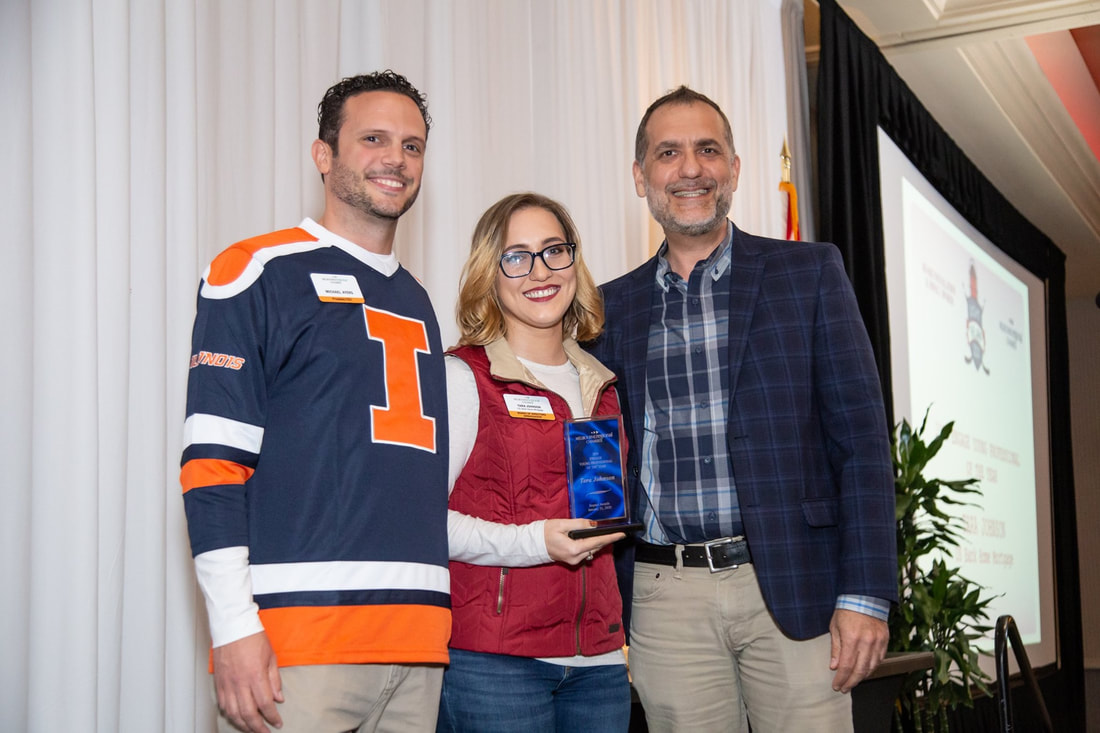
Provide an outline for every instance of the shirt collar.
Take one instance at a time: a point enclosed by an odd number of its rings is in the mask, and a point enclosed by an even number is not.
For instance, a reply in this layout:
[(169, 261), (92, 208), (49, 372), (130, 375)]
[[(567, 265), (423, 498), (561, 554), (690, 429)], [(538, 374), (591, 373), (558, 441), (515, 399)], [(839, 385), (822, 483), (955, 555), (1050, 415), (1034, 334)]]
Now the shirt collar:
[(307, 216), (299, 226), (325, 244), (337, 247), (369, 267), (388, 277), (392, 277), (401, 266), (396, 255), (393, 251), (387, 255), (372, 252), (334, 233)]
[[(733, 226), (731, 221), (727, 220), (727, 231), (724, 239), (704, 261), (696, 264), (695, 269), (702, 268), (704, 272), (709, 272), (713, 281), (716, 281), (729, 270), (732, 258), (732, 242)], [(675, 274), (671, 269), (666, 257), (668, 243), (666, 238), (662, 243), (657, 252), (656, 284), (667, 294), (670, 286), (669, 277)]]

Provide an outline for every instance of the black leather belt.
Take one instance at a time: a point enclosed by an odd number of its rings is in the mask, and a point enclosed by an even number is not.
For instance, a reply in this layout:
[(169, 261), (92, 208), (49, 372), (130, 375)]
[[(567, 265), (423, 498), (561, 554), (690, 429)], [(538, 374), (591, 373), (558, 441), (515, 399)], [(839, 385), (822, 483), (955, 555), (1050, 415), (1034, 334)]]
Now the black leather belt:
[[(682, 562), (684, 567), (708, 567), (712, 572), (735, 568), (739, 565), (752, 563), (748, 546), (743, 536), (724, 538), (699, 544), (683, 545)], [(639, 562), (675, 566), (676, 562), (675, 545), (656, 545), (644, 542), (638, 542), (635, 549), (635, 560)]]

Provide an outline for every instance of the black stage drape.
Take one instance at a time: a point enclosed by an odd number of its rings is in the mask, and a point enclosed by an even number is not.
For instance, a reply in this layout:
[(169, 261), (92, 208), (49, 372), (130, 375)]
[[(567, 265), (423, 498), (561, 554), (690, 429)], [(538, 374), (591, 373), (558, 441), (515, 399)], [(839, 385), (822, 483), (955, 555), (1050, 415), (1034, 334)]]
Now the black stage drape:
[[(888, 419), (893, 423), (890, 348), (876, 126), (884, 129), (916, 167), (964, 217), (1001, 249), (1043, 281), (1046, 289), (1048, 382), (1050, 413), (1051, 470), (1059, 647), (1059, 664), (1041, 671), (1044, 695), (1058, 731), (1084, 730), (1083, 655), (1070, 431), (1064, 253), (1018, 212), (976, 168), (915, 97), (874, 44), (832, 0), (821, 0), (821, 43), (817, 92), (817, 124), (819, 220), (820, 239), (834, 242), (842, 252), (875, 352), (886, 398)], [(1016, 710), (1029, 707), (1021, 699)]]

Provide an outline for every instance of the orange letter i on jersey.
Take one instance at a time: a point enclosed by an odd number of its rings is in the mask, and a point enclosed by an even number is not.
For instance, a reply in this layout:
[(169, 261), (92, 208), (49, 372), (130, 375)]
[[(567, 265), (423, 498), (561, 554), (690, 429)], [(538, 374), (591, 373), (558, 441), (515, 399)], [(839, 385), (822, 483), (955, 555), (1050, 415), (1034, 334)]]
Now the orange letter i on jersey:
[(365, 306), (364, 311), (368, 338), (382, 342), (384, 356), (386, 407), (371, 406), (372, 438), (375, 442), (405, 445), (435, 452), (435, 419), (423, 415), (423, 402), (416, 353), (429, 353), (426, 330), (423, 322)]

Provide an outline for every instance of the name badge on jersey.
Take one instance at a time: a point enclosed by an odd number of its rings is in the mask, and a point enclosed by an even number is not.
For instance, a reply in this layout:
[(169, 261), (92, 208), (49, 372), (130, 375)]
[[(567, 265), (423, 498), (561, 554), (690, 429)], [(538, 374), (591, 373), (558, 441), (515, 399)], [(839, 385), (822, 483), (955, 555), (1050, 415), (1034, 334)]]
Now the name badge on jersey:
[(514, 418), (551, 420), (556, 419), (548, 398), (544, 396), (505, 394), (504, 397), (510, 416)]
[(346, 303), (364, 303), (365, 301), (356, 278), (352, 275), (327, 274), (311, 273), (311, 278), (318, 296), (322, 302)]

